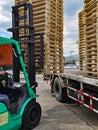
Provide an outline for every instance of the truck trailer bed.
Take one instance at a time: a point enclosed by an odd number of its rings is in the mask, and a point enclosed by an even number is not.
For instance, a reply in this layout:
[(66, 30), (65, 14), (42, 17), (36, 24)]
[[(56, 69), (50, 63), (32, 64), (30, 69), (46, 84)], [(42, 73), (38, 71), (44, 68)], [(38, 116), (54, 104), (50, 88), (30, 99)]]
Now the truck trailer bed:
[(64, 69), (64, 77), (65, 77), (69, 79), (70, 79), (81, 82), (87, 84), (92, 85), (98, 87), (98, 79), (93, 77), (87, 77), (85, 73), (84, 72), (79, 70), (80, 69)]

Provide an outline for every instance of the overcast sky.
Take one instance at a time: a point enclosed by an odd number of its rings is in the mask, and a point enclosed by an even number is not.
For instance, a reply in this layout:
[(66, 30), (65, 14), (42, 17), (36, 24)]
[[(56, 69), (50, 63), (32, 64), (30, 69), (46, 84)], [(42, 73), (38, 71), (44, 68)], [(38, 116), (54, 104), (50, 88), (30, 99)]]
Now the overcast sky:
[[(78, 39), (78, 12), (80, 12), (83, 8), (83, 0), (64, 0), (64, 38), (63, 45), (64, 51), (64, 55), (69, 55), (73, 50), (73, 54), (76, 54), (78, 51), (78, 45), (76, 43)], [(11, 27), (11, 7), (14, 3), (14, 0), (0, 0), (0, 36), (6, 37), (10, 37), (11, 35), (6, 30)]]
[(72, 55), (75, 54), (79, 53), (78, 52), (78, 45), (76, 44), (78, 40), (78, 14), (83, 8), (83, 1), (85, 0), (64, 0), (64, 38), (63, 45), (64, 51), (64, 55), (70, 55), (70, 52), (72, 52)]

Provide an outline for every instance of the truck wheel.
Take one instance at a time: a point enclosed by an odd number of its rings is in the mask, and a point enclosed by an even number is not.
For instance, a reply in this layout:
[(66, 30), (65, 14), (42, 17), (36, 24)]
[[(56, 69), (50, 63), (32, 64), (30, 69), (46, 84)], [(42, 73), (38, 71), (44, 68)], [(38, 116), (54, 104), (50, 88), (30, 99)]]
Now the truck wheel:
[(54, 93), (57, 100), (57, 101), (62, 102), (69, 100), (68, 99), (66, 88), (62, 88), (62, 87), (58, 78), (55, 78), (54, 83)]
[(41, 116), (41, 107), (39, 103), (32, 101), (30, 101), (26, 107), (26, 110), (25, 108), (22, 120), (22, 129), (25, 130), (30, 130), (34, 128), (39, 124)]

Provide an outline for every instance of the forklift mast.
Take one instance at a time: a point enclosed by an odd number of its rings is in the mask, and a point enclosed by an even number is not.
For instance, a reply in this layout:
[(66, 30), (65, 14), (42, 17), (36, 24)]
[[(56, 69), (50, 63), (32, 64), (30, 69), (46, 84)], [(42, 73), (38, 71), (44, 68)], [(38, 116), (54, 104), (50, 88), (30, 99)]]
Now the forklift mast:
[[(32, 5), (28, 3), (24, 3), (24, 4), (17, 5), (12, 7), (12, 28), (8, 29), (8, 31), (11, 31), (13, 35), (13, 37), (12, 38), (18, 41), (19, 41), (21, 47), (24, 44), (26, 44), (27, 48), (28, 61), (27, 64), (27, 71), (30, 83), (31, 86), (36, 85), (35, 76), (35, 44), (34, 37), (35, 33), (34, 35), (33, 20), (33, 13), (30, 12), (33, 12)], [(17, 56), (16, 58), (14, 54), (13, 55), (13, 78), (14, 82), (19, 82), (20, 78), (19, 75), (20, 77), (20, 67), (19, 62)], [(20, 15), (20, 10), (23, 8), (24, 11), (22, 15)], [(35, 89), (34, 87), (34, 91), (36, 91)], [(21, 24), (19, 23), (24, 22)], [(20, 34), (21, 32), (21, 36)]]

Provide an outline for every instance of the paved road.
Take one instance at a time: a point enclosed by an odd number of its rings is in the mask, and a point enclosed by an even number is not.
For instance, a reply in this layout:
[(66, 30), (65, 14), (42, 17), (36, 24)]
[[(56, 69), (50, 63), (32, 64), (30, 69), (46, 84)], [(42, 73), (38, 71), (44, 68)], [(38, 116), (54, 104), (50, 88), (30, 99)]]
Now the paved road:
[(37, 89), (37, 94), (41, 95), (37, 99), (40, 104), (41, 104), (42, 110), (42, 117), (39, 126), (34, 130), (98, 130), (98, 115), (95, 113), (91, 111), (90, 111), (82, 106), (80, 106), (77, 104), (70, 104), (64, 103), (64, 104), (57, 102), (55, 98), (51, 96), (50, 90), (50, 86), (42, 80), (42, 76), (41, 75), (37, 75), (37, 80), (39, 84), (39, 87)]

